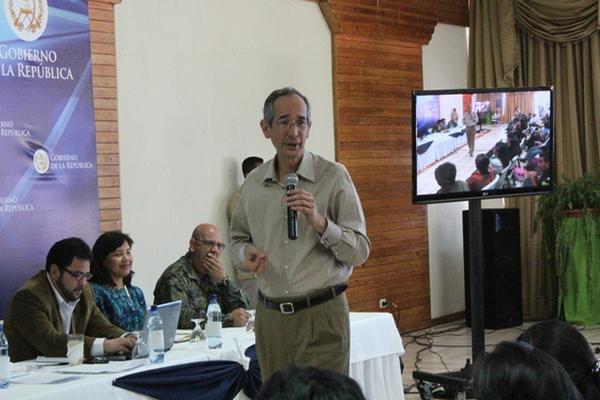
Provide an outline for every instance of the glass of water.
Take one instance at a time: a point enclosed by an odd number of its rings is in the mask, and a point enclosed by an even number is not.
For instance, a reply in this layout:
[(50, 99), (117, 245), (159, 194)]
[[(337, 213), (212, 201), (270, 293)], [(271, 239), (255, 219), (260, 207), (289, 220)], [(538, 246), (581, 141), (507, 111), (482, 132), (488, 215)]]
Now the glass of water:
[(255, 323), (255, 316), (256, 310), (246, 310), (249, 312), (250, 316), (246, 324), (246, 331), (254, 331)]
[(196, 344), (200, 342), (201, 341), (206, 339), (204, 332), (202, 329), (201, 324), (205, 319), (203, 318), (195, 318), (190, 320), (194, 323), (194, 327), (190, 335), (190, 344)]
[(147, 358), (149, 355), (149, 351), (144, 333), (144, 331), (138, 331), (134, 332), (131, 332), (137, 336), (136, 342), (132, 350), (132, 359), (138, 359)]
[(69, 360), (69, 365), (75, 365), (83, 363), (84, 353), (84, 334), (68, 334), (67, 351), (67, 356)]

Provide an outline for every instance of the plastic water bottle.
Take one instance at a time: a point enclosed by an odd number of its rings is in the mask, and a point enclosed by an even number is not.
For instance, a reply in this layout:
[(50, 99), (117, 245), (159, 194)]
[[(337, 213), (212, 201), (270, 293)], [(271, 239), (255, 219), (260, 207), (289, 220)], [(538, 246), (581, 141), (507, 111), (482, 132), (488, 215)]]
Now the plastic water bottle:
[(8, 348), (8, 341), (4, 333), (3, 328), (3, 322), (0, 322), (0, 389), (8, 388), (10, 381), (9, 359)]
[(221, 309), (219, 303), (217, 302), (217, 298), (216, 294), (211, 294), (209, 298), (209, 304), (207, 308), (207, 317), (206, 332), (208, 348), (211, 349), (217, 349), (222, 347), (222, 338), (221, 331), (222, 327), (221, 314)]
[(150, 316), (147, 323), (148, 340), (149, 358), (151, 364), (162, 363), (164, 360), (164, 344), (163, 323), (161, 319), (156, 305), (151, 305)]

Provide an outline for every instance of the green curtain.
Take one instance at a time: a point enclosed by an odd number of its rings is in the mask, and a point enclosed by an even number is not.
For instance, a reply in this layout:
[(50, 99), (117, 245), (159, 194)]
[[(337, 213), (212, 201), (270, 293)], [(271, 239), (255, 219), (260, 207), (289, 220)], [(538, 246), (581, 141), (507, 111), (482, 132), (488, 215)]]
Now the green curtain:
[[(471, 87), (491, 88), (496, 87), (553, 85), (555, 89), (555, 119), (554, 132), (558, 176), (564, 175), (573, 178), (600, 170), (600, 19), (598, 11), (600, 0), (471, 0), (470, 5), (470, 30), (468, 82)], [(532, 230), (536, 197), (508, 199), (507, 206), (520, 208), (521, 228), (523, 292), (525, 318), (536, 319), (557, 316), (557, 283), (555, 266), (552, 258), (542, 257), (541, 234)]]
[(561, 242), (562, 249), (561, 253), (565, 259), (560, 264), (568, 267), (559, 271), (560, 278), (559, 297), (559, 314), (567, 321), (587, 325), (599, 324), (600, 320), (600, 305), (598, 301), (600, 295), (600, 245), (598, 239), (600, 232), (600, 220), (589, 213), (584, 216), (573, 218), (566, 217), (561, 224), (558, 234), (564, 238)]

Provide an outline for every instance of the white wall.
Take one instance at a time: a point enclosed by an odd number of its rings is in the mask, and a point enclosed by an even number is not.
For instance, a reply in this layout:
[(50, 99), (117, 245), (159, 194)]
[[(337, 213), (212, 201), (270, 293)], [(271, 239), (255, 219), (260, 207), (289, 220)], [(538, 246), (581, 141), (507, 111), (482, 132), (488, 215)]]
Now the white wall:
[(452, 109), (456, 109), (457, 112), (460, 117), (458, 123), (462, 125), (462, 120), (463, 110), (462, 112), (463, 104), (463, 96), (459, 94), (455, 95), (439, 96), (440, 108), (440, 118), (445, 118), (446, 122), (450, 122)]
[[(154, 284), (166, 266), (185, 253), (192, 229), (200, 222), (211, 222), (221, 227), (227, 242), (226, 203), (242, 181), (240, 163), (247, 156), (255, 154), (269, 160), (274, 154), (273, 146), (263, 137), (258, 125), (264, 100), (273, 89), (292, 85), (309, 97), (313, 107), (311, 136), (307, 144), (311, 150), (334, 160), (331, 35), (317, 3), (296, 0), (126, 0), (115, 7), (119, 112), (120, 159), (123, 230), (133, 237), (136, 276), (133, 282), (144, 290), (148, 302), (152, 302)], [(230, 257), (226, 250), (223, 260), (231, 275)]]
[[(162, 0), (126, 0), (115, 7), (119, 104), (119, 120), (123, 230), (133, 236), (136, 274), (134, 283), (144, 290), (148, 302), (152, 301), (154, 284), (165, 267), (185, 252), (191, 231), (198, 222), (212, 222), (221, 227), (227, 240), (226, 202), (242, 181), (240, 163), (247, 155), (258, 155), (268, 160), (274, 153), (272, 146), (262, 135), (258, 124), (264, 99), (272, 89), (291, 85), (306, 93), (313, 106), (313, 126), (308, 144), (311, 150), (334, 160), (331, 48), (330, 32), (316, 2), (294, 0), (181, 0), (166, 3)], [(428, 205), (429, 252), (432, 319), (464, 310), (464, 297), (461, 212), (468, 207), (466, 202)], [(438, 24), (430, 44), (423, 47), (423, 76), (425, 89), (466, 88), (467, 52), (466, 28)], [(484, 201), (484, 207), (501, 206), (500, 201)], [(228, 251), (223, 257), (226, 267), (231, 271)]]
[[(433, 319), (465, 310), (464, 297), (464, 267), (462, 231), (462, 211), (468, 209), (468, 202), (454, 202), (454, 203), (428, 205), (428, 224), (431, 314)], [(424, 89), (451, 89), (467, 87), (467, 63), (468, 59), (467, 46), (467, 28), (443, 24), (437, 24), (433, 36), (429, 44), (423, 47), (423, 83)], [(482, 201), (482, 207), (486, 208), (503, 207), (502, 200), (494, 199)], [(463, 111), (456, 109), (461, 116)]]

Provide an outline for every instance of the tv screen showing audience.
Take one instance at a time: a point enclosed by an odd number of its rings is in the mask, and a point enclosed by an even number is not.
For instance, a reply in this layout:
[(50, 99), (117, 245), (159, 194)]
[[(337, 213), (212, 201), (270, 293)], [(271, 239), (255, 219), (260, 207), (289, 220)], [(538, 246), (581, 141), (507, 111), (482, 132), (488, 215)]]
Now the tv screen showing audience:
[(555, 134), (553, 127), (553, 87), (523, 87), (500, 89), (475, 89), (424, 91), (413, 92), (412, 103), (413, 145), (412, 149), (413, 199), (414, 203), (429, 203), (484, 198), (539, 194), (552, 191), (555, 179), (553, 139)]

